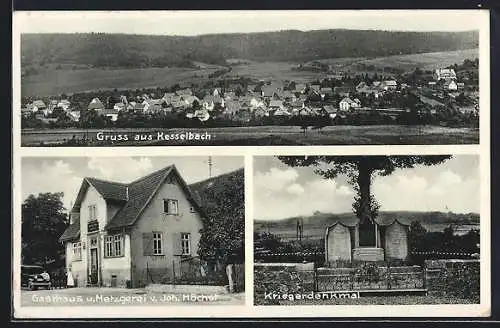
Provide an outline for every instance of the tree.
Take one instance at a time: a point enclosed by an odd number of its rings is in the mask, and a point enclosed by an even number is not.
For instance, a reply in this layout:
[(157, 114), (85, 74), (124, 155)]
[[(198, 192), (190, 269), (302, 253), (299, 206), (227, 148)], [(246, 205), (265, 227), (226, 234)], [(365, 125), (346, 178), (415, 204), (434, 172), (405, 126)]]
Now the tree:
[(64, 193), (41, 193), (37, 196), (31, 195), (24, 201), (22, 207), (22, 258), (24, 263), (38, 263), (42, 264), (55, 262), (62, 265), (64, 254), (64, 249), (58, 240), (68, 225), (68, 221), (67, 216), (64, 212), (65, 209), (61, 199)]
[(244, 178), (243, 169), (236, 172), (221, 176), (202, 182), (190, 187), (200, 198), (201, 202), (204, 206), (206, 214), (200, 240), (198, 254), (201, 259), (213, 264), (216, 268), (220, 268), (228, 264), (240, 263), (244, 263)]
[(339, 175), (346, 175), (349, 179), (349, 183), (353, 186), (356, 193), (353, 205), (353, 211), (360, 220), (360, 223), (371, 221), (378, 215), (378, 211), (380, 206), (372, 194), (371, 189), (371, 185), (373, 178), (377, 175), (384, 176), (388, 176), (398, 169), (412, 168), (418, 165), (423, 165), (428, 166), (441, 164), (452, 156), (450, 155), (427, 155), (423, 156), (277, 156), (281, 161), (290, 166), (310, 166), (315, 167), (315, 173), (327, 179), (334, 179)]
[(420, 221), (412, 221), (409, 230), (409, 236), (410, 250), (414, 251), (417, 250), (421, 250), (422, 241), (424, 240), (425, 235), (428, 231), (421, 225)]

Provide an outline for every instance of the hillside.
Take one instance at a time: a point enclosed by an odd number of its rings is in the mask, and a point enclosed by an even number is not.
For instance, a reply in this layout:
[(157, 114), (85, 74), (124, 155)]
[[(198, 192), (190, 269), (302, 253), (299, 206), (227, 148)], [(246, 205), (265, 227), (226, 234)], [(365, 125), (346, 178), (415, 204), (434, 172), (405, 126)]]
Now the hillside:
[[(441, 231), (446, 227), (450, 225), (479, 225), (479, 214), (473, 213), (463, 214), (436, 212), (393, 211), (395, 212), (380, 212), (378, 220), (385, 222), (389, 222), (396, 218), (401, 221), (406, 223), (410, 223), (414, 221), (420, 221), (423, 227), (430, 231)], [(321, 236), (324, 232), (326, 227), (336, 222), (341, 222), (350, 224), (357, 219), (353, 213), (332, 214), (330, 213), (318, 213), (314, 215), (302, 217), (304, 226), (304, 235), (315, 236)], [(266, 231), (280, 235), (294, 235), (296, 230), (297, 217), (278, 220), (254, 220), (254, 227), (255, 231)]]
[(29, 75), (39, 67), (53, 64), (60, 65), (72, 65), (76, 68), (86, 67), (124, 67), (131, 68), (175, 66), (180, 67), (193, 67), (195, 62), (199, 62), (218, 65), (226, 65), (226, 59), (236, 58), (260, 61), (292, 61), (299, 62), (322, 59), (349, 57), (364, 57), (368, 58), (395, 55), (478, 48), (478, 32), (398, 32), (363, 30), (337, 30), (297, 31), (293, 30), (261, 33), (204, 35), (188, 37), (184, 36), (133, 35), (94, 33), (86, 34), (22, 34), (21, 39), (21, 61), (25, 74)]

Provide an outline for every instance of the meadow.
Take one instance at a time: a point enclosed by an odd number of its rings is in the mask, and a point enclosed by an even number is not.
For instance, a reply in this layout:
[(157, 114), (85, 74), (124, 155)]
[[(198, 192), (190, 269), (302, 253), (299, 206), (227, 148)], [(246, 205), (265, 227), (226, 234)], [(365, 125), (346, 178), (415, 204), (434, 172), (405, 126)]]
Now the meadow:
[[(197, 63), (198, 68), (130, 68), (126, 69), (80, 68), (74, 70), (64, 65), (58, 69), (52, 66), (45, 69), (39, 69), (38, 73), (22, 77), (21, 90), (23, 96), (47, 96), (105, 89), (130, 89), (189, 84), (193, 83), (197, 84), (202, 83), (208, 79), (208, 75), (221, 67), (201, 63)], [(479, 53), (478, 49), (465, 50), (382, 57), (370, 58), (350, 58), (324, 59), (319, 61), (332, 65), (336, 70), (362, 73), (367, 71), (358, 65), (365, 67), (373, 65), (375, 70), (382, 71), (386, 68), (390, 67), (406, 71), (412, 70), (417, 67), (430, 70), (454, 64), (461, 64), (465, 58), (473, 59), (478, 57)], [(238, 77), (247, 77), (259, 80), (291, 80), (301, 83), (309, 82), (326, 77), (326, 72), (299, 71), (292, 69), (299, 63), (287, 62), (262, 62), (246, 60), (238, 65), (232, 66), (232, 71), (224, 75), (225, 78)]]
[[(97, 132), (107, 132), (114, 135), (126, 134), (130, 136), (128, 141), (112, 141), (94, 142), (89, 146), (143, 146), (182, 145), (253, 146), (278, 145), (391, 145), (416, 144), (424, 145), (433, 144), (479, 144), (479, 130), (471, 128), (456, 128), (437, 126), (412, 126), (390, 125), (355, 126), (339, 125), (337, 126), (328, 126), (321, 130), (310, 130), (305, 133), (298, 127), (292, 126), (271, 126), (200, 128), (150, 129), (67, 129), (23, 130), (21, 134), (21, 145), (26, 146), (56, 145), (73, 138), (80, 139), (84, 137), (96, 141)], [(132, 135), (142, 134), (156, 136), (158, 131), (166, 134), (191, 132), (196, 133), (210, 133), (210, 140), (173, 141), (159, 140), (134, 141)]]

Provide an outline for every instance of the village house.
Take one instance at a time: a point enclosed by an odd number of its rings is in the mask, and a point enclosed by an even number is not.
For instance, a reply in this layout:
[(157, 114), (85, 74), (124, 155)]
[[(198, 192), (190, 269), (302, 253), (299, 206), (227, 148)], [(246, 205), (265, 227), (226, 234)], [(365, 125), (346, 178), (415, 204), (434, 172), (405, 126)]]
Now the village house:
[(77, 122), (79, 121), (81, 116), (81, 112), (78, 110), (71, 110), (73, 111), (68, 111), (67, 114), (70, 119), (75, 122)]
[(113, 107), (114, 110), (121, 111), (126, 109), (126, 105), (124, 103), (120, 102), (119, 103), (115, 103)]
[(114, 109), (104, 109), (99, 112), (99, 114), (105, 117), (110, 119), (113, 122), (117, 121), (118, 117), (118, 111)]
[(42, 112), (48, 108), (42, 100), (36, 100), (34, 101), (33, 102), (31, 108), (33, 112), (38, 112), (38, 111)]
[(105, 108), (103, 104), (100, 100), (99, 98), (93, 98), (89, 104), (88, 106), (88, 110), (91, 110), (100, 111), (104, 109), (106, 109)]
[(443, 88), (446, 90), (452, 91), (456, 91), (458, 88), (458, 86), (455, 80), (446, 80), (444, 84), (443, 83)]
[(305, 93), (307, 88), (306, 84), (296, 84), (295, 87), (294, 91), (303, 94)]
[(175, 94), (178, 96), (189, 96), (193, 95), (192, 90), (188, 88), (186, 89), (181, 89), (176, 91)]
[(71, 271), (77, 286), (138, 287), (146, 285), (151, 275), (166, 277), (179, 276), (183, 265), (197, 259), (197, 253), (204, 214), (203, 210), (189, 187), (181, 176), (176, 167), (172, 165), (129, 183), (112, 182), (93, 178), (84, 178), (70, 214), (70, 225), (59, 239), (65, 245), (66, 259), (66, 268)]
[(63, 99), (58, 102), (56, 107), (62, 108), (62, 109), (66, 111), (70, 109), (71, 104), (67, 99)]
[(353, 100), (347, 97), (344, 97), (339, 103), (339, 109), (343, 111), (348, 111), (354, 109), (360, 108), (361, 106), (361, 105), (358, 99)]
[(379, 86), (379, 88), (385, 91), (393, 91), (397, 89), (397, 82), (394, 80), (385, 80), (387, 81), (382, 81)]
[(323, 107), (324, 112), (331, 118), (335, 118), (337, 115), (337, 108), (336, 108), (332, 105), (327, 105)]
[(456, 79), (457, 77), (455, 70), (451, 68), (439, 68), (435, 70), (434, 74), (434, 78), (436, 81), (452, 79)]
[(359, 261), (363, 262), (374, 261), (406, 260), (409, 253), (409, 246), (408, 235), (410, 222), (403, 219), (378, 218), (374, 220), (367, 220), (360, 224), (359, 219), (338, 221), (326, 228), (325, 241), (325, 260), (330, 266), (337, 261)]

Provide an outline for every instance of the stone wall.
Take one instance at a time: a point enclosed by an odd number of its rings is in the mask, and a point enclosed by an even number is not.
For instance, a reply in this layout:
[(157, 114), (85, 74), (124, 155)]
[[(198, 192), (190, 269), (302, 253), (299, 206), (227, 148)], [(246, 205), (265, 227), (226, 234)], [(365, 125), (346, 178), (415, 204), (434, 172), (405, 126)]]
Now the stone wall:
[(475, 303), (479, 303), (480, 299), (480, 264), (479, 260), (425, 260), (426, 287), (430, 295), (467, 299)]
[(280, 303), (276, 300), (266, 300), (263, 296), (267, 293), (278, 293), (282, 294), (295, 293), (305, 293), (315, 291), (315, 280), (314, 263), (254, 263), (254, 301), (256, 305), (264, 304), (271, 305)]

